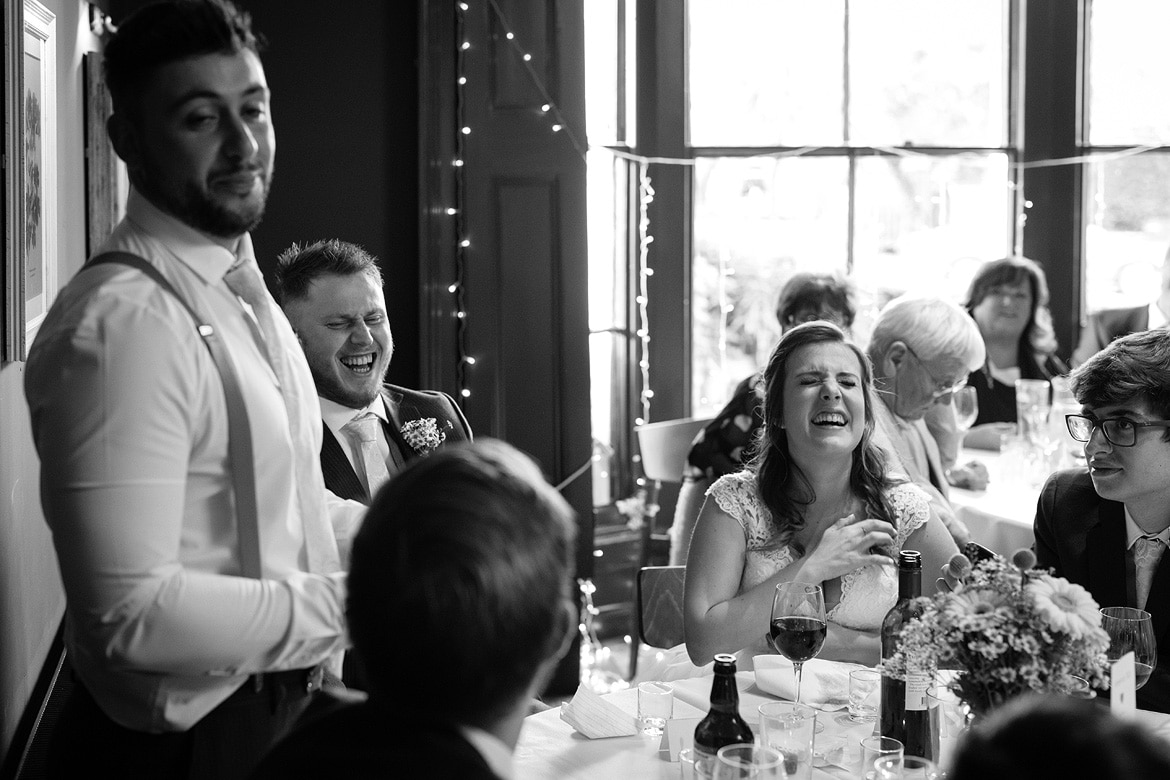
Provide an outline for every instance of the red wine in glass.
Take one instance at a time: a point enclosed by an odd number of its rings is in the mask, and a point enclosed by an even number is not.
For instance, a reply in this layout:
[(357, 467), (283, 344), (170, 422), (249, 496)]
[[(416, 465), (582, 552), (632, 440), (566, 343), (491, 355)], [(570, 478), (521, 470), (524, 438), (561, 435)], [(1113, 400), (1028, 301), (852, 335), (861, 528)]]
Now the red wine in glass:
[(827, 621), (822, 587), (818, 584), (794, 581), (779, 583), (776, 587), (769, 624), (769, 639), (777, 651), (793, 663), (796, 688), (795, 702), (800, 703), (802, 663), (818, 655), (827, 636)]

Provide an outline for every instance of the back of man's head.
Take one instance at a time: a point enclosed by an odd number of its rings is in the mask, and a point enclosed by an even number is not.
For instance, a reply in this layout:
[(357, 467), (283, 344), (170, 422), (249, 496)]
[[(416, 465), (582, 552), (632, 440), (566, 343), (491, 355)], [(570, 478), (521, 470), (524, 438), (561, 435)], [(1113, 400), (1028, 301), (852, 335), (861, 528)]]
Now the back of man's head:
[(447, 447), (413, 463), (378, 493), (354, 542), (348, 585), (347, 614), (351, 636), (368, 674), (371, 700), (423, 722), (469, 725), (489, 729), (528, 698), (530, 684), (545, 661), (556, 658), (573, 621), (568, 592), (575, 531), (574, 514), (562, 497), (545, 481), (535, 463), (511, 446), (496, 440), (480, 440), (471, 445)]
[(250, 14), (239, 10), (230, 0), (164, 0), (141, 7), (121, 21), (104, 48), (104, 75), (117, 114), (133, 115), (136, 110), (135, 103), (142, 88), (155, 70), (169, 63), (200, 55), (219, 53), (236, 53), (245, 49), (258, 53), (262, 42), (252, 33)]
[(382, 275), (376, 259), (359, 245), (335, 239), (326, 239), (303, 246), (294, 243), (278, 256), (275, 272), (277, 299), (281, 304), (306, 297), (313, 280), (326, 275), (348, 276), (362, 272), (371, 277), (380, 288), (382, 284)]
[(943, 298), (906, 294), (891, 301), (881, 310), (874, 325), (867, 352), (875, 366), (879, 366), (886, 352), (896, 340), (910, 345), (921, 360), (931, 361), (941, 358), (954, 360), (973, 370), (983, 364), (985, 357), (985, 347), (977, 325), (963, 308)]
[(1080, 365), (1070, 376), (1070, 388), (1080, 404), (1101, 407), (1126, 403), (1139, 399), (1147, 401), (1155, 414), (1165, 420), (1170, 413), (1170, 329), (1158, 328), (1127, 335), (1114, 341)]

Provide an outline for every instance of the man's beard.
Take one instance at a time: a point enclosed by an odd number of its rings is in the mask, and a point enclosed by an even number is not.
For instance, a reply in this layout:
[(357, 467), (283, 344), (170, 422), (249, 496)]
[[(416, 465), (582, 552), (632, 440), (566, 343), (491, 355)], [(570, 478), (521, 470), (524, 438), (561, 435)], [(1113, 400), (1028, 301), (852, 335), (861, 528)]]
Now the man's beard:
[(235, 238), (254, 229), (261, 222), (271, 184), (272, 176), (271, 170), (268, 175), (262, 179), (263, 189), (258, 203), (245, 203), (233, 209), (216, 202), (204, 191), (191, 182), (184, 183), (180, 193), (149, 187), (143, 187), (144, 194), (157, 205), (189, 226), (204, 233), (223, 238)]

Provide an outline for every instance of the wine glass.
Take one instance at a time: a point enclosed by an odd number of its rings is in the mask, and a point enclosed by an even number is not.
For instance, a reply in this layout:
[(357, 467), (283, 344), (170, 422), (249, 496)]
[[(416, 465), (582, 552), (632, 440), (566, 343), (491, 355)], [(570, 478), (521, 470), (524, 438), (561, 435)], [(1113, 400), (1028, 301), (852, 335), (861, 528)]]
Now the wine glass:
[(965, 386), (953, 392), (952, 397), (952, 404), (954, 409), (956, 425), (961, 433), (966, 431), (971, 427), (978, 415), (979, 411), (976, 388), (972, 386)]
[(1110, 644), (1106, 654), (1109, 662), (1114, 663), (1128, 652), (1134, 652), (1135, 678), (1135, 690), (1141, 688), (1148, 680), (1157, 662), (1157, 649), (1151, 614), (1147, 611), (1129, 607), (1105, 607), (1100, 609), (1102, 617), (1102, 627), (1109, 636)]
[(776, 587), (770, 621), (769, 640), (775, 650), (793, 663), (796, 687), (795, 702), (800, 703), (802, 663), (819, 654), (827, 635), (826, 613), (822, 587), (817, 584), (793, 581), (779, 583)]
[(718, 750), (713, 773), (713, 780), (787, 780), (788, 776), (785, 767), (784, 757), (779, 751), (770, 747), (747, 743), (726, 745)]

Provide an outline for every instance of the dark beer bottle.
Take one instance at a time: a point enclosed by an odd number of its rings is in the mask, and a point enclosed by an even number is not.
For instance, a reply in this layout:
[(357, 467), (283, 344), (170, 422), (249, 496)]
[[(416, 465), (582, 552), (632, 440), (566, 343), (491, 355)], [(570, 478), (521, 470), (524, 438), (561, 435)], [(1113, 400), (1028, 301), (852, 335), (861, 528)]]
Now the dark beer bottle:
[(697, 725), (694, 735), (694, 743), (696, 766), (707, 771), (709, 777), (714, 767), (716, 753), (722, 747), (729, 744), (754, 742), (754, 734), (739, 712), (739, 699), (736, 681), (736, 657), (731, 654), (715, 654), (714, 659), (714, 678), (711, 691), (709, 712)]
[[(907, 666), (905, 678), (893, 676), (883, 669), (881, 684), (880, 717), (880, 732), (882, 736), (894, 738), (903, 744), (905, 754), (919, 756), (934, 760), (937, 753), (932, 741), (927, 694), (933, 681), (932, 671), (911, 668)], [(913, 601), (921, 595), (922, 564), (920, 551), (902, 550), (898, 557), (898, 600), (883, 619), (881, 630), (881, 650), (883, 663), (891, 658), (898, 649), (902, 627), (921, 613), (922, 607)]]

